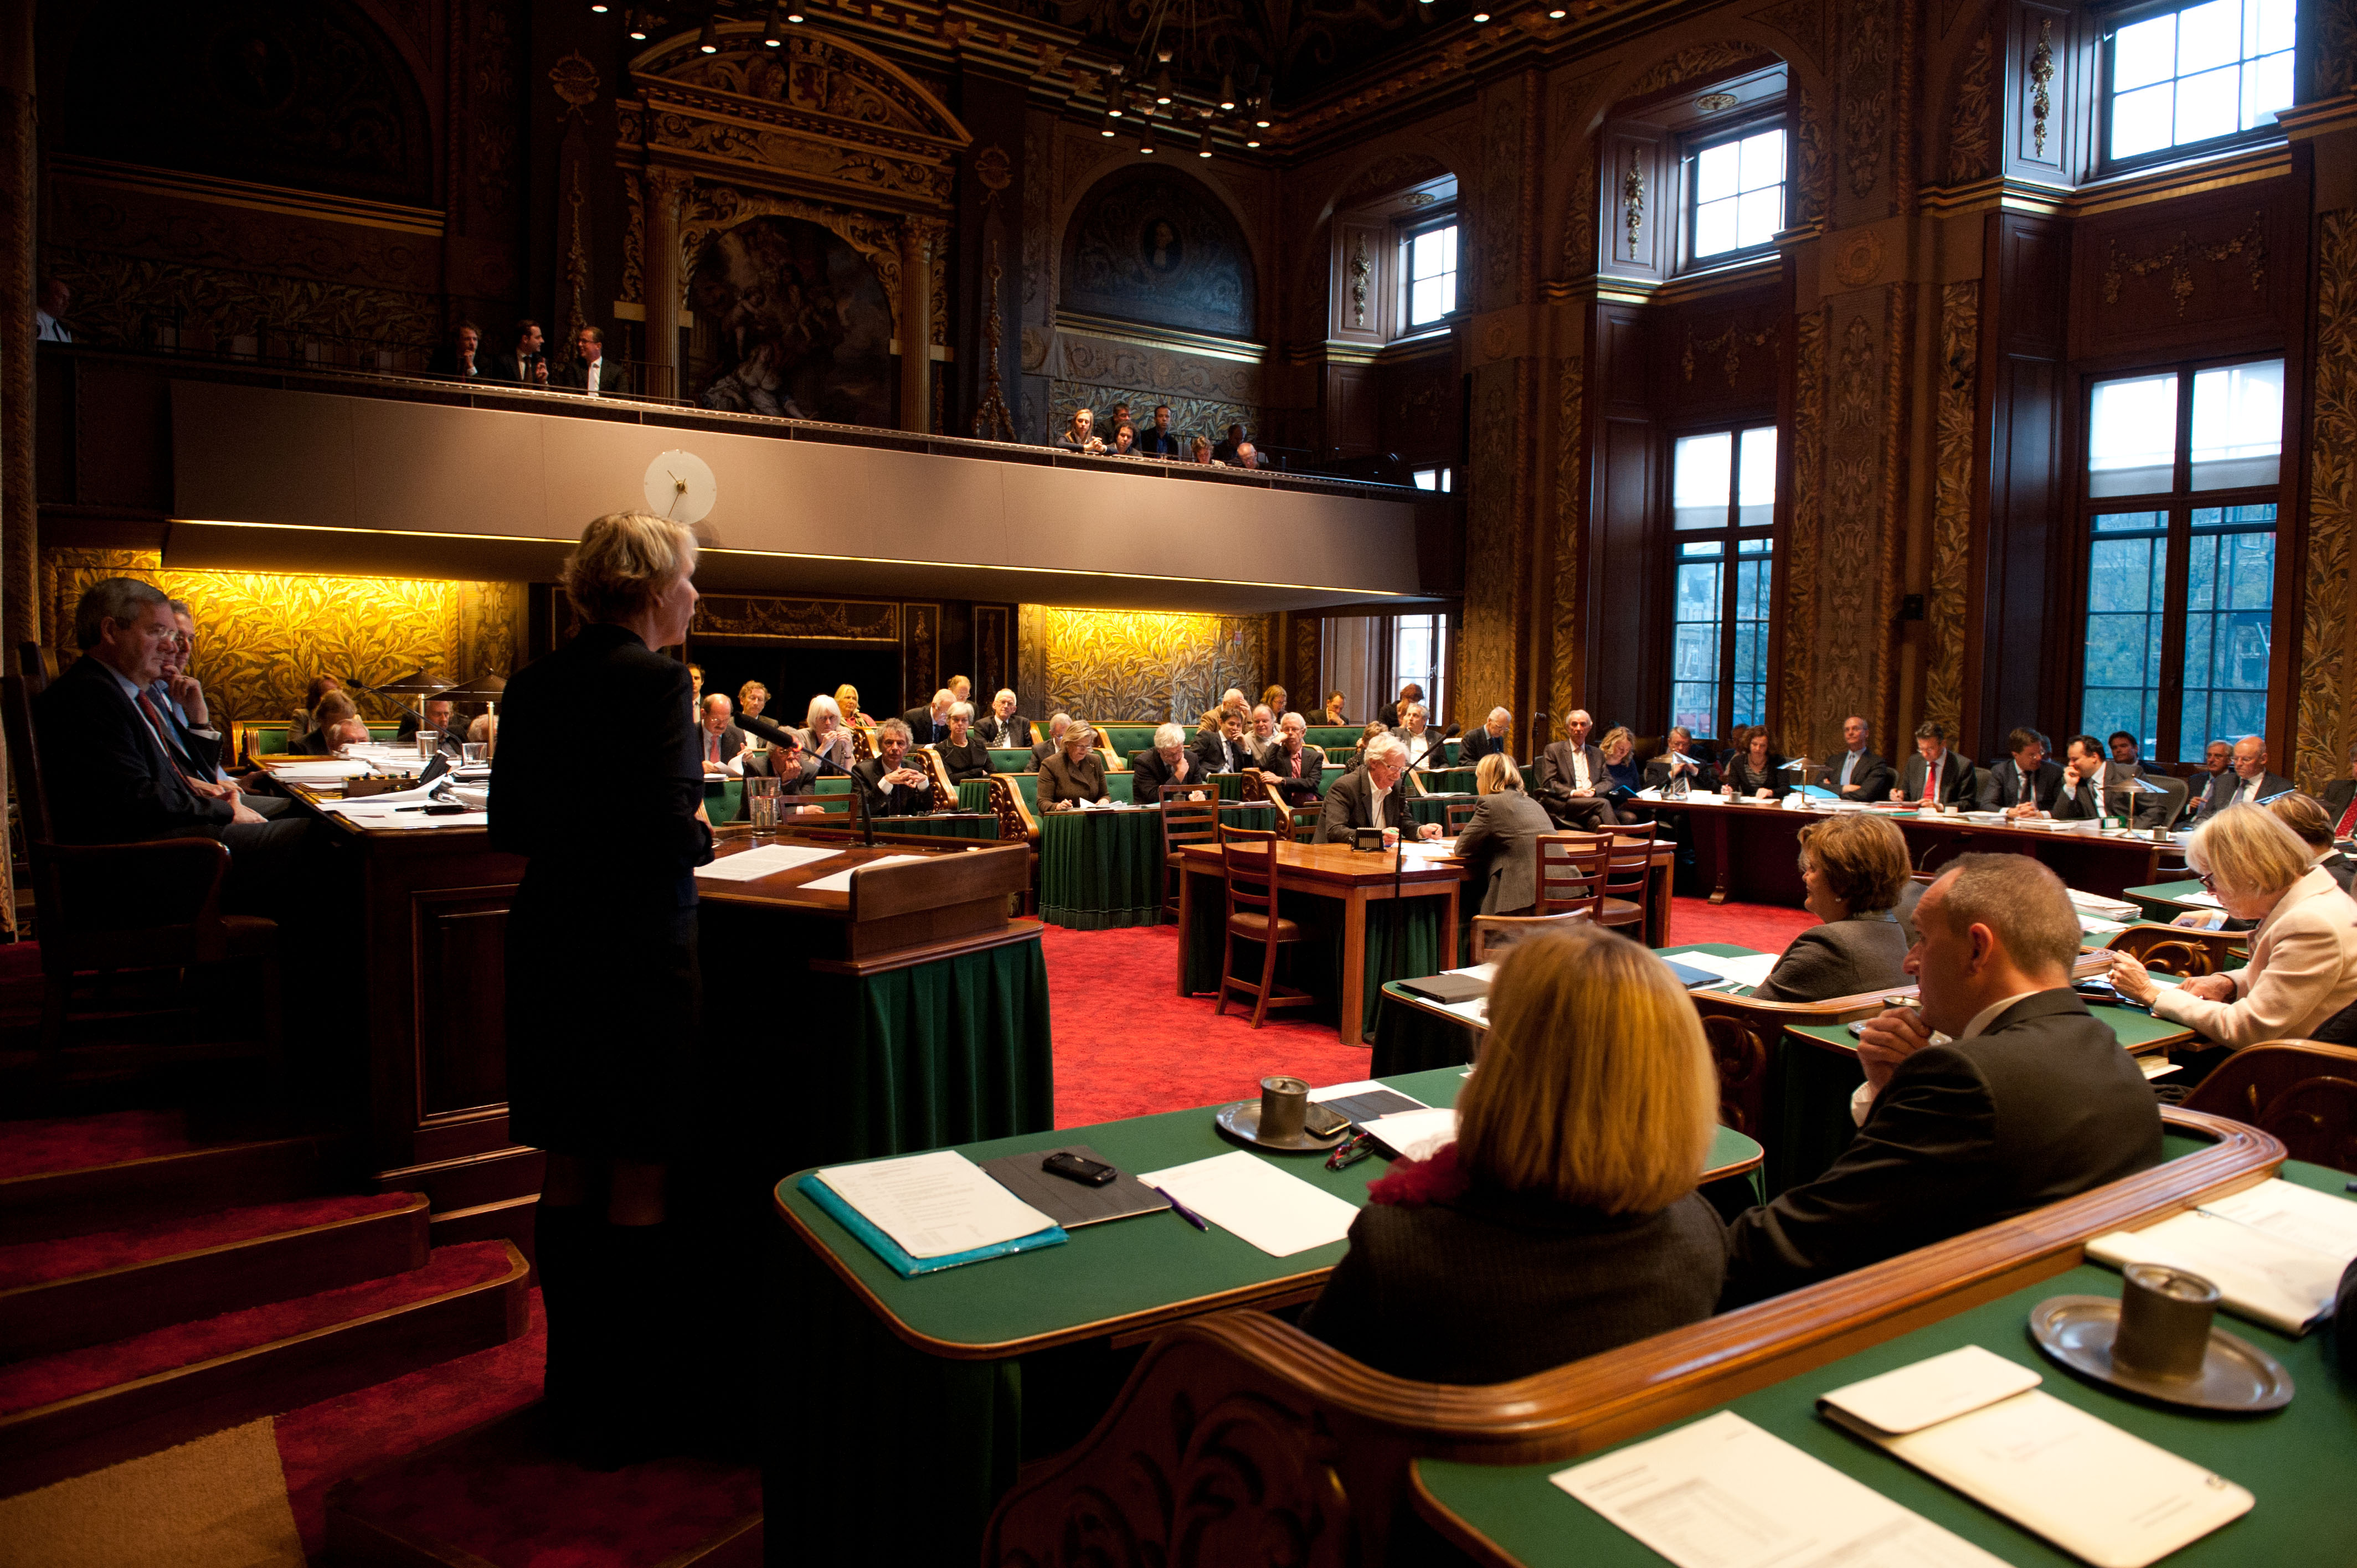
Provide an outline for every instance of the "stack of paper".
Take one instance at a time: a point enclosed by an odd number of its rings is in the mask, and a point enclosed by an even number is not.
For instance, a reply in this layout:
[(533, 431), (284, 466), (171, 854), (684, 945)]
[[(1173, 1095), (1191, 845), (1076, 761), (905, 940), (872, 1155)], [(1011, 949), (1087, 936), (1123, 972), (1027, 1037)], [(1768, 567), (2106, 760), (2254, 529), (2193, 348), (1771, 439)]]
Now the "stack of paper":
[(1225, 1230), (1272, 1256), (1283, 1257), (1343, 1240), (1358, 1211), (1352, 1205), (1245, 1151), (1238, 1151), (1140, 1176), (1139, 1180), (1170, 1197), (1204, 1219)]
[(1428, 1160), (1439, 1148), (1456, 1141), (1458, 1134), (1457, 1111), (1450, 1108), (1429, 1108), (1387, 1114), (1364, 1122), (1361, 1129), (1401, 1157), (1413, 1160)]
[(918, 854), (891, 854), (878, 857), (854, 867), (816, 879), (803, 885), (802, 892), (849, 892), (852, 877), (858, 871), (877, 866), (920, 861), (927, 857)]
[(760, 846), (716, 859), (713, 864), (697, 868), (696, 876), (716, 880), (749, 881), (840, 855), (841, 851), (810, 846), (780, 844)]
[[(821, 1169), (804, 1179), (805, 1191), (813, 1178), (837, 1204), (823, 1204), (840, 1219), (852, 1215), (916, 1264), (965, 1261), (1010, 1250), (1022, 1241), (1065, 1239), (1051, 1219), (1023, 1201), (955, 1150), (941, 1150), (909, 1156)], [(898, 1269), (901, 1261), (877, 1244), (877, 1237), (856, 1226), (854, 1230)]]
[(2141, 918), (2141, 908), (2134, 903), (2103, 897), (2073, 889), (2069, 891), (2069, 898), (2083, 918), (2091, 916), (2102, 919), (2132, 922)]
[(371, 773), (374, 769), (369, 761), (329, 757), (294, 762), (277, 763), (269, 769), (273, 777), (290, 781), (307, 783), (332, 783)]
[(2342, 1273), (2357, 1256), (2357, 1204), (2278, 1179), (2272, 1179), (2135, 1232), (2113, 1232), (2087, 1242), (2088, 1256), (2114, 1267), (2146, 1262), (2162, 1263), (2200, 1275), (2217, 1285), (2226, 1308), (2292, 1336), (2303, 1333), (2331, 1308)]
[(1719, 975), (1726, 983), (1755, 987), (1764, 982), (1779, 961), (1778, 954), (1756, 954), (1730, 957), (1717, 956), (1695, 951), (1674, 951), (1661, 955), (1675, 963)]

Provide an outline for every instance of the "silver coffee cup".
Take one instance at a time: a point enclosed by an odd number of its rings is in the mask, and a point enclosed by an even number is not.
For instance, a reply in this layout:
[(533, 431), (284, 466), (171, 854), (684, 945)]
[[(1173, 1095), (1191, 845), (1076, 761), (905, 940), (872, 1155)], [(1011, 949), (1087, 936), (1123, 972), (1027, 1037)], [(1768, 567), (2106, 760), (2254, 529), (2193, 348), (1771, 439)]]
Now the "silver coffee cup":
[(1266, 1141), (1284, 1142), (1298, 1138), (1303, 1133), (1309, 1085), (1302, 1079), (1279, 1074), (1261, 1079), (1262, 1098), (1258, 1136)]
[(2155, 1380), (2186, 1382), (2201, 1376), (2206, 1360), (2212, 1320), (2221, 1297), (2216, 1285), (2201, 1276), (2160, 1263), (2140, 1262), (2126, 1265), (2119, 1321), (2111, 1351), (2113, 1364), (2124, 1370)]

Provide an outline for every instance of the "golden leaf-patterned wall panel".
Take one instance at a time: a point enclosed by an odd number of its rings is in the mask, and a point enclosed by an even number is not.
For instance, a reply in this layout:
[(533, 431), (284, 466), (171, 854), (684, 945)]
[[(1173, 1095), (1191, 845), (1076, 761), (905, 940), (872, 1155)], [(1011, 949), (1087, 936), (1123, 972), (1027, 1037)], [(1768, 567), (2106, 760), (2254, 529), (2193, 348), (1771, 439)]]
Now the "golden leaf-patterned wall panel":
[(1935, 415), (1937, 455), (1932, 542), (1932, 571), (1926, 615), (1932, 645), (1928, 660), (1925, 718), (1944, 725), (1950, 736), (1960, 736), (1970, 545), (1972, 475), (1975, 446), (1979, 345), (1980, 283), (1976, 280), (1947, 285), (1943, 292), (1940, 324), (1942, 365)]
[(1047, 708), (1097, 721), (1193, 720), (1232, 686), (1256, 696), (1265, 681), (1265, 618), (1041, 607)]
[(2351, 675), (2357, 663), (2352, 657), (2351, 563), (2353, 536), (2357, 536), (2357, 209), (2324, 213), (2319, 223), (2317, 284), (2318, 326), (2309, 510), (2306, 544), (2295, 757), (2295, 779), (2302, 788), (2319, 791), (2328, 780), (2345, 775)]
[[(199, 627), (195, 672), (204, 684), (215, 719), (225, 722), (280, 719), (299, 704), (309, 679), (321, 672), (371, 682), (393, 679), (417, 668), (455, 682), (484, 673), (511, 673), (520, 639), (523, 591), (522, 584), (164, 569), (157, 553), (67, 549), (42, 552), (45, 639), (68, 661), (74, 655), (73, 612), (82, 592), (108, 575), (135, 575), (188, 603)], [(389, 704), (363, 697), (362, 713), (388, 720), (396, 712)]]

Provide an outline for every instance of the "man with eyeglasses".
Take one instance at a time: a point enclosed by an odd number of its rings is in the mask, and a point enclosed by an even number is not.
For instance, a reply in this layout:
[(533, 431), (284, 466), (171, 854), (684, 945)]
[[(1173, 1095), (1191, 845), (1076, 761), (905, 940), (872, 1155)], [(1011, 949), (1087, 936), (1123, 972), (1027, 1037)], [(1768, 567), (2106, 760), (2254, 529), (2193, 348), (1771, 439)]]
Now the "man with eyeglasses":
[(2264, 737), (2251, 734), (2235, 742), (2232, 749), (2230, 768), (2212, 780), (2201, 814), (2206, 818), (2230, 804), (2259, 803), (2296, 788), (2290, 780), (2268, 770), (2268, 751)]

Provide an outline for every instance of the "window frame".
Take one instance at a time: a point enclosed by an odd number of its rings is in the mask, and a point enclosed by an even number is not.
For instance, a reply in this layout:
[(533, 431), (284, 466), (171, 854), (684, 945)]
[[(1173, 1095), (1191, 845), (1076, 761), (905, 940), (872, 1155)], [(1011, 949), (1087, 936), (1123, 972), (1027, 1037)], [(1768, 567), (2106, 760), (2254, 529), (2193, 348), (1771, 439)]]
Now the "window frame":
[[(1466, 313), (1465, 234), (1458, 206), (1453, 200), (1446, 205), (1425, 209), (1394, 222), (1394, 249), (1397, 261), (1399, 329), (1393, 341), (1444, 331)], [(1456, 265), (1450, 275), (1458, 280), (1451, 309), (1419, 324), (1412, 317), (1415, 281), (1412, 256), (1414, 242), (1420, 236), (1444, 229), (1457, 229)]]
[[(1764, 562), (1769, 569), (1765, 614), (1760, 619), (1760, 724), (1767, 725), (1772, 713), (1780, 523), (1786, 472), (1788, 435), (1773, 413), (1764, 417), (1722, 418), (1665, 428), (1663, 469), (1662, 537), (1668, 541), (1665, 614), (1661, 624), (1666, 633), (1663, 729), (1676, 723), (1676, 660), (1678, 627), (1692, 623), (1677, 619), (1677, 576), (1686, 561), (1681, 547), (1687, 543), (1721, 543), (1717, 668), (1713, 676), (1715, 693), (1712, 734), (1705, 738), (1727, 745), (1736, 726), (1734, 710), (1741, 563), (1748, 559)], [(1724, 524), (1682, 529), (1676, 527), (1676, 450), (1681, 440), (1723, 434), (1730, 436), (1727, 514)], [(1776, 490), (1766, 523), (1741, 523), (1742, 437), (1747, 431), (1773, 429), (1777, 442)], [(1740, 546), (1756, 541), (1764, 548), (1747, 553)]]
[[(2115, 39), (2120, 29), (2158, 17), (2189, 10), (2206, 0), (2146, 0), (2093, 16), (2095, 178), (2107, 177), (2190, 160), (2207, 158), (2287, 139), (2279, 121), (2196, 142), (2180, 143), (2123, 157), (2113, 156), (2112, 137)], [(2297, 104), (2302, 52), (2298, 43), (2296, 23), (2293, 75)]]
[[(2197, 374), (2271, 360), (2284, 364), (2286, 418), (2296, 417), (2295, 357), (2282, 349), (2264, 349), (2118, 366), (2080, 373), (2075, 416), (2074, 575), (2068, 699), (2074, 731), (2086, 720), (2089, 623), (2093, 611), (2094, 522), (2097, 517), (2139, 512), (2162, 513), (2163, 563), (2158, 597), (2161, 629), (2149, 762), (2182, 774), (2200, 761), (2200, 751), (2187, 757), (2183, 730), (2188, 690), (2184, 662), (2191, 611), (2188, 607), (2196, 511), (2266, 505), (2275, 508), (2269, 617), (2275, 622), (2285, 609), (2286, 577), (2293, 554), (2289, 498), (2296, 450), (2279, 433), (2277, 478), (2272, 485), (2193, 489), (2191, 438)], [(2169, 485), (2166, 489), (2095, 497), (2091, 456), (2094, 389), (2102, 383), (2169, 374), (2179, 380)], [(2262, 722), (2254, 733), (2273, 737), (2287, 698), (2280, 638), (2271, 637)]]
[(1704, 152), (1730, 142), (1739, 142), (1773, 127), (1784, 137), (1784, 175), (1778, 186), (1782, 194), (1778, 232), (1791, 226), (1792, 211), (1792, 114), (1787, 102), (1781, 100), (1741, 120), (1681, 134), (1676, 140), (1679, 216), (1674, 272), (1681, 274), (1743, 265), (1777, 253), (1775, 238), (1701, 257), (1695, 252), (1699, 198), (1698, 159)]

